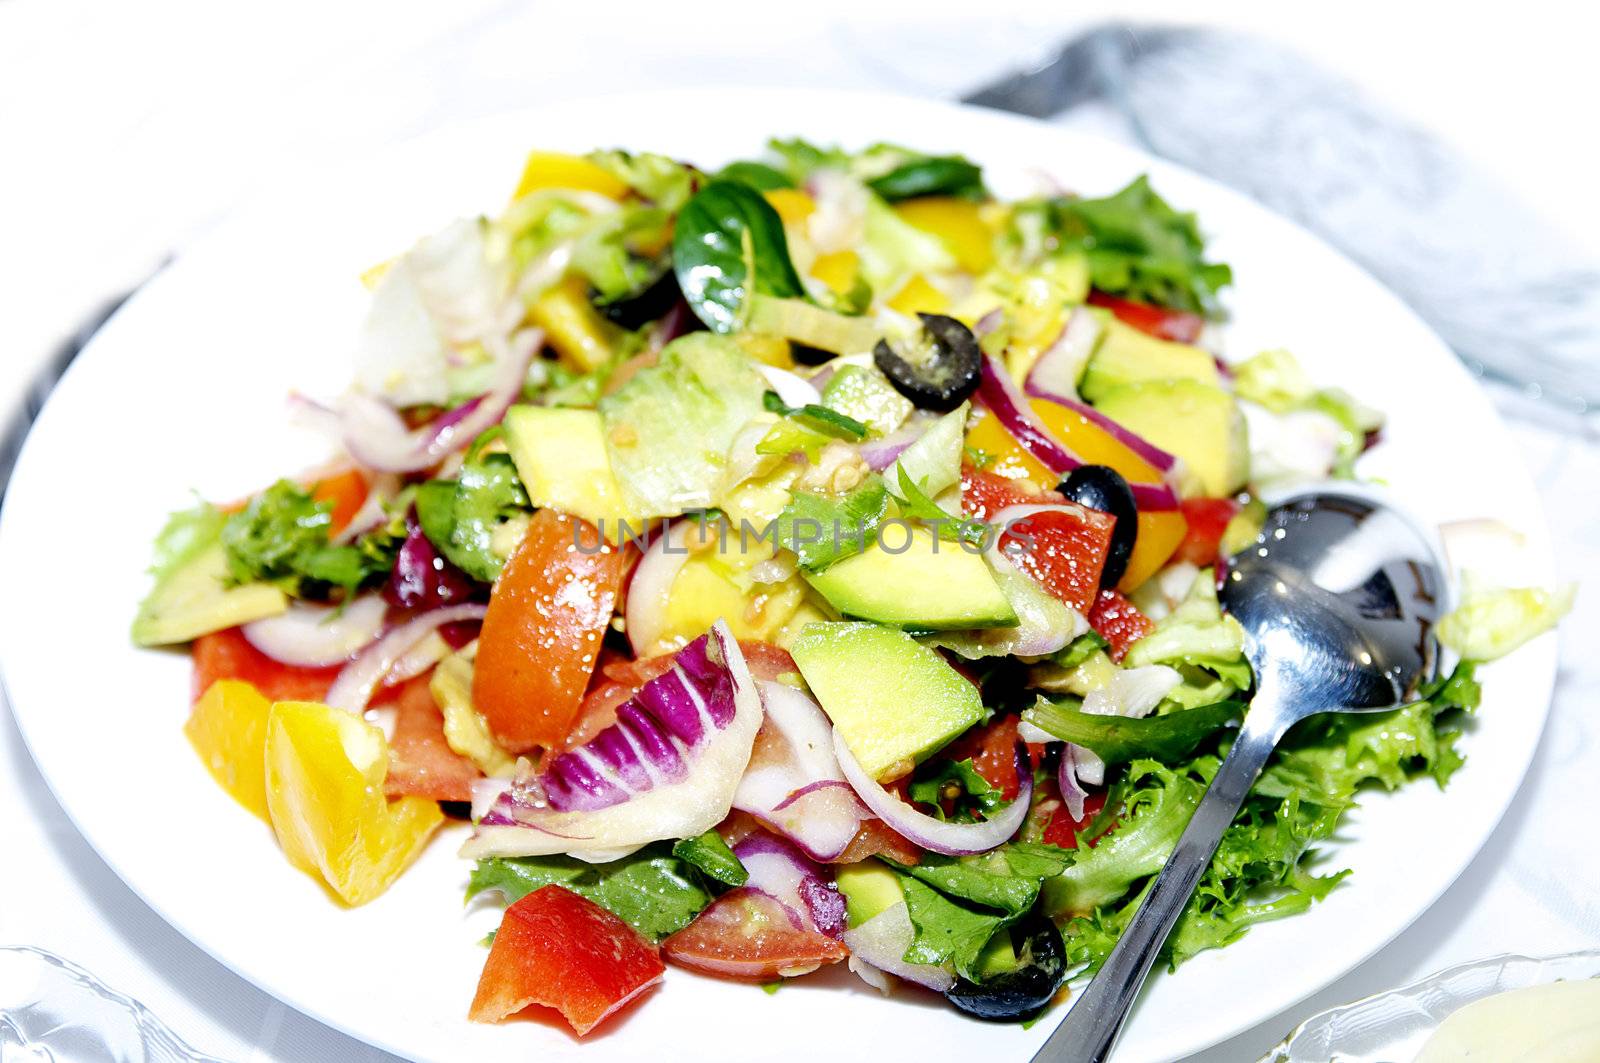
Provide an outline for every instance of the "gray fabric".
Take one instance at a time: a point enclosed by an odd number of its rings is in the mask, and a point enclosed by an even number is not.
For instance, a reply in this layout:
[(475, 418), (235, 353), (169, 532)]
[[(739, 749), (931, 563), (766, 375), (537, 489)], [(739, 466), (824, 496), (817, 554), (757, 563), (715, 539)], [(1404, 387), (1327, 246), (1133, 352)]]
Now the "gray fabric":
[(1235, 187), (1309, 228), (1369, 270), (1410, 304), (1474, 369), (1519, 385), (1571, 409), (1600, 406), (1600, 267), (1494, 183), (1429, 135), (1376, 108), (1358, 89), (1279, 46), (1236, 32), (1195, 28), (1148, 28), (1109, 23), (1070, 42), (1049, 63), (970, 94), (966, 101), (1039, 117), (1069, 116), (1086, 106), (1111, 112), (1129, 138), (1157, 154)]

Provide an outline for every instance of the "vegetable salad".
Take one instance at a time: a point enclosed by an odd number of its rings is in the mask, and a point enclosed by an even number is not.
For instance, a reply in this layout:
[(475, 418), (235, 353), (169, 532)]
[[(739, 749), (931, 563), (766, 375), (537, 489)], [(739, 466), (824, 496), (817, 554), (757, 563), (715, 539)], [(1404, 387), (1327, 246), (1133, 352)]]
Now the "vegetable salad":
[[(994, 198), (975, 162), (882, 144), (856, 152), (776, 139), (763, 155), (711, 171), (651, 153), (534, 154), (501, 213), (450, 224), (362, 276), (371, 293), (349, 393), (327, 402), (296, 397), (296, 415), (337, 440), (337, 458), (236, 501), (177, 512), (156, 542), (153, 586), (133, 625), (138, 644), (190, 646), (196, 682), (186, 735), (218, 784), (270, 827), (286, 858), (350, 906), (377, 899), (447, 822), (471, 868), (468, 897), (504, 906), (470, 1013), (495, 1023), (535, 1003), (557, 1009), (580, 1037), (662, 979), (665, 964), (771, 986), (840, 962), (882, 992), (920, 985), (978, 1020), (1030, 1021), (1108, 954), (1218, 767), (1253, 686), (1240, 627), (1218, 607), (1217, 567), (1256, 539), (1267, 493), (1305, 481), (1354, 476), (1361, 453), (1381, 440), (1382, 416), (1347, 393), (1315, 385), (1288, 351), (1219, 357), (1227, 265), (1210, 260), (1197, 219), (1168, 204), (1143, 177), (1102, 198), (1055, 191), (1008, 203)], [(1365, 787), (1450, 780), (1463, 718), (1480, 700), (1474, 668), (1553, 625), (1572, 600), (1566, 592), (1475, 587), (1439, 632), (1465, 659), (1412, 704), (1385, 715), (1319, 718), (1296, 729), (1249, 795), (1164, 950), (1170, 965), (1236, 940), (1256, 923), (1306, 911), (1352, 872), (1309, 865)]]

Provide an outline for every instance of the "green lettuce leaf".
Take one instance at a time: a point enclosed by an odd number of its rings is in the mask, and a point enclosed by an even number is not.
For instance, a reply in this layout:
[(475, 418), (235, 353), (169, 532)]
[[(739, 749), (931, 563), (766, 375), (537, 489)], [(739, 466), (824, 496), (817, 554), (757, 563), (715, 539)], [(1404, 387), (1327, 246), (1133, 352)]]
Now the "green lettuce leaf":
[(497, 532), (508, 523), (528, 516), (532, 506), (509, 455), (498, 451), (465, 461), (456, 480), (430, 480), (419, 487), (416, 504), (419, 522), (425, 535), (446, 558), (477, 580), (491, 584), (500, 574), (506, 554), (497, 548)]
[(325, 598), (330, 588), (341, 588), (347, 595), (389, 573), (400, 542), (386, 528), (355, 543), (331, 544), (332, 503), (314, 500), (304, 488), (290, 480), (281, 480), (251, 499), (244, 509), (227, 517), (220, 534), (226, 551), (228, 572), (232, 585), (260, 582), (272, 583), (293, 596)]
[(1010, 242), (1033, 250), (1033, 255), (1076, 249), (1087, 254), (1094, 288), (1168, 308), (1216, 315), (1218, 292), (1233, 281), (1230, 268), (1226, 264), (1206, 262), (1204, 242), (1193, 214), (1177, 212), (1153, 191), (1146, 176), (1141, 176), (1115, 194), (1099, 199), (1059, 198), (1023, 206), (1015, 212)]
[(150, 571), (158, 583), (163, 579), (215, 544), (220, 539), (226, 518), (218, 508), (206, 502), (201, 502), (193, 508), (172, 513), (153, 544)]
[(643, 517), (672, 516), (711, 505), (728, 462), (727, 454), (738, 431), (761, 410), (766, 383), (734, 341), (711, 333), (691, 333), (665, 346), (656, 365), (640, 370), (615, 392), (598, 403), (605, 427), (607, 449), (615, 475), (629, 497), (631, 512)]
[(1222, 613), (1218, 600), (1213, 571), (1208, 568), (1198, 573), (1185, 599), (1169, 615), (1158, 621), (1151, 633), (1131, 646), (1124, 659), (1124, 666), (1132, 668), (1156, 663), (1185, 664), (1210, 670), (1228, 681), (1237, 689), (1247, 689), (1251, 684), (1251, 672), (1243, 654), (1244, 636), (1238, 622)]
[(711, 895), (689, 863), (672, 854), (663, 844), (649, 846), (628, 857), (610, 863), (591, 864), (566, 856), (496, 858), (480, 859), (470, 876), (466, 894), (468, 900), (488, 890), (500, 893), (509, 904), (546, 885), (556, 884), (579, 894), (604, 907), (647, 936), (658, 940), (684, 927), (711, 902)]
[(906, 866), (890, 863), (900, 872), (934, 887), (948, 897), (1004, 912), (1013, 917), (1020, 917), (1033, 907), (1043, 880), (1059, 874), (1074, 861), (1074, 852), (1042, 843), (1017, 842), (1008, 844), (992, 852), (959, 858), (927, 853), (918, 865)]
[(952, 810), (949, 818), (961, 821), (975, 821), (979, 812), (986, 817), (1007, 803), (1001, 790), (990, 784), (977, 770), (971, 758), (958, 760), (931, 760), (918, 767), (908, 788), (908, 795), (912, 801), (927, 806), (928, 813), (946, 820), (945, 804), (950, 803)]
[(693, 193), (695, 174), (694, 169), (665, 156), (648, 152), (634, 153), (614, 149), (591, 152), (586, 158), (628, 185), (633, 191), (665, 212), (674, 213), (681, 209)]
[(1491, 661), (1508, 654), (1533, 638), (1553, 628), (1571, 609), (1575, 601), (1576, 584), (1568, 584), (1559, 588), (1484, 588), (1469, 573), (1460, 604), (1440, 621), (1436, 631), (1439, 641), (1468, 660)]
[(1013, 920), (1012, 916), (953, 899), (917, 878), (905, 876), (900, 879), (910, 918), (916, 933), (903, 958), (906, 962), (932, 964), (951, 969), (973, 980), (978, 980), (976, 968), (983, 950), (993, 936)]
[(1122, 763), (1145, 757), (1170, 764), (1188, 758), (1204, 742), (1228, 724), (1241, 718), (1245, 706), (1239, 701), (1225, 701), (1143, 718), (1096, 715), (1079, 711), (1075, 700), (1041, 698), (1033, 707), (1023, 712), (1022, 719), (1062, 740), (1090, 749), (1108, 764)]

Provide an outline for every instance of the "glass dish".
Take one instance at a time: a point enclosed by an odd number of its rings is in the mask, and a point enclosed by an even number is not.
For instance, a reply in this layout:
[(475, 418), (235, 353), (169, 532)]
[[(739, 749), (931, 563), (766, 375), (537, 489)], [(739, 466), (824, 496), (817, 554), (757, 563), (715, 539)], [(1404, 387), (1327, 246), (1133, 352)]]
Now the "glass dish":
[(1467, 1004), (1506, 991), (1554, 982), (1600, 977), (1600, 948), (1542, 958), (1507, 954), (1450, 967), (1413, 983), (1325, 1011), (1307, 1020), (1257, 1063), (1409, 1063), (1445, 1018)]

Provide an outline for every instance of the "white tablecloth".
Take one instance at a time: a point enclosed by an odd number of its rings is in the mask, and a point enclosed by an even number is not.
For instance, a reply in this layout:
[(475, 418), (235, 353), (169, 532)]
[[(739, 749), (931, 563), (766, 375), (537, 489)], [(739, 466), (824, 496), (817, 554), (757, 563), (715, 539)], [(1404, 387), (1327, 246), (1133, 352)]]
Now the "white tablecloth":
[[(666, 84), (781, 83), (952, 95), (1035, 56), (1092, 18), (1043, 24), (1036, 8), (991, 4), (984, 19), (943, 17), (933, 5), (808, 4), (804, 10), (720, 12), (685, 21), (677, 5), (554, 11), (476, 0), (438, 6), (274, 4), (245, 17), (237, 8), (200, 2), (96, 6), (9, 0), (0, 14), (0, 342), (0, 401), (8, 404), (55, 344), (107, 296), (126, 288), (280, 166), (338, 158), (451, 120), (547, 99)], [(146, 1004), (200, 1049), (235, 1060), (356, 1060), (386, 1057), (295, 1013), (229, 972), (164, 924), (97, 858), (66, 819), (28, 755), (8, 710), (0, 721), (0, 943), (32, 943), (71, 958)], [(1600, 856), (1592, 832), (1600, 662), (1588, 650), (1600, 635), (1600, 605), (1587, 596), (1563, 630), (1563, 666), (1551, 721), (1528, 780), (1487, 848), (1436, 906), (1371, 962), (1300, 1006), (1200, 1058), (1217, 1063), (1253, 1058), (1307, 1014), (1458, 962), (1504, 951), (1541, 954), (1600, 944)], [(1405, 77), (1389, 59), (1405, 52), (1363, 28), (1253, 5), (1228, 16), (1293, 42), (1439, 130), (1515, 186), (1551, 192), (1537, 202), (1599, 246), (1600, 208), (1567, 156), (1571, 138), (1530, 135), (1522, 115), (1487, 100), (1472, 73), (1476, 47), (1497, 43), (1497, 83), (1546, 88), (1544, 134), (1581, 120), (1596, 81), (1576, 85), (1544, 49), (1565, 47), (1556, 34), (1525, 55), (1485, 17), (1429, 26), (1415, 14), (1398, 15), (1401, 42), (1456, 43)], [(1503, 393), (1499, 400), (1549, 508), (1562, 575), (1600, 587), (1600, 556), (1592, 529), (1600, 525), (1600, 446), (1591, 427)], [(1183, 18), (1178, 4), (1109, 8), (1100, 18), (1141, 13)]]

